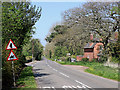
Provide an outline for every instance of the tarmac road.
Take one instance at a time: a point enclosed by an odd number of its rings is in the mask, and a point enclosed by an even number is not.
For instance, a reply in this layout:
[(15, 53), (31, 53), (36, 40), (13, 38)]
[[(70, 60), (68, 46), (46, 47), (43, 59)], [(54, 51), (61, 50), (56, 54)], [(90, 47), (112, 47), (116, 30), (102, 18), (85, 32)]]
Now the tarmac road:
[(56, 90), (56, 88), (62, 88), (66, 90), (66, 89), (69, 90), (80, 90), (82, 87), (82, 90), (84, 89), (87, 90), (97, 89), (102, 88), (102, 90), (105, 88), (109, 90), (111, 89), (112, 90), (119, 90), (117, 89), (118, 87), (118, 82), (116, 81), (104, 78), (94, 75), (88, 73), (73, 69), (68, 68), (53, 61), (49, 60), (48, 60), (45, 58), (43, 58), (43, 60), (35, 62), (37, 63), (32, 64), (35, 77), (38, 87), (39, 88), (46, 88), (44, 89), (52, 88), (49, 90), (53, 89), (51, 90)]

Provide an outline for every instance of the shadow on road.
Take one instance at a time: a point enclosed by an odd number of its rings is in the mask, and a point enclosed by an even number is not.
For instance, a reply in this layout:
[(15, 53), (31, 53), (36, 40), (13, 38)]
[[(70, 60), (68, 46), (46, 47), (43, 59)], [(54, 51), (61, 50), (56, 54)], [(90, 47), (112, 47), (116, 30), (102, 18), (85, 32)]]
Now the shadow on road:
[(43, 73), (35, 73), (34, 76), (37, 77), (41, 77), (50, 75), (51, 74)]
[(44, 70), (42, 69), (36, 69), (32, 70), (36, 72), (37, 71)]

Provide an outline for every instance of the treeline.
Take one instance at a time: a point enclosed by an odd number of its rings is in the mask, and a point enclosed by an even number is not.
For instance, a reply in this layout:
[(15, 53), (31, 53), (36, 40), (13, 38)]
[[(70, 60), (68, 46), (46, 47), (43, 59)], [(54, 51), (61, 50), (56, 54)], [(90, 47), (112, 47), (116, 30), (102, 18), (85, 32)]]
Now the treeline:
[(104, 47), (103, 55), (102, 56), (104, 60), (106, 58), (111, 60), (112, 56), (113, 57), (117, 58), (117, 63), (120, 56), (120, 50), (119, 52), (120, 46), (120, 32), (119, 28), (120, 24), (119, 22), (120, 14), (119, 10), (120, 8), (119, 2), (89, 2), (84, 4), (83, 3), (82, 7), (78, 7), (67, 10), (62, 14), (63, 19), (63, 23), (60, 25), (56, 25), (51, 28), (50, 33), (46, 38), (47, 43), (48, 42), (45, 48), (45, 55), (51, 58), (51, 57), (55, 58), (62, 57), (66, 56), (67, 53), (69, 53), (74, 57), (77, 55), (82, 55), (83, 53), (83, 49), (86, 43), (89, 42), (93, 42), (95, 41), (90, 41), (90, 34), (93, 34), (93, 37), (96, 38), (100, 38), (103, 40), (98, 42), (100, 42), (103, 43)]
[[(38, 7), (37, 9), (35, 5), (33, 6), (29, 3), (31, 2), (3, 2), (2, 5), (2, 88), (4, 89), (12, 86), (13, 84), (12, 63), (11, 61), (7, 62), (7, 58), (10, 52), (10, 50), (5, 50), (8, 43), (11, 38), (17, 47), (17, 50), (13, 50), (14, 54), (15, 53), (19, 60), (14, 61), (15, 69), (14, 67), (15, 71), (16, 79), (18, 78), (20, 73), (22, 69), (25, 65), (26, 60), (25, 59), (25, 53), (23, 53), (24, 47), (31, 39), (33, 32), (34, 34), (33, 27), (38, 20), (40, 19), (41, 15), (41, 11), (42, 9)], [(38, 43), (41, 43), (37, 40), (32, 40), (35, 41)]]
[(33, 56), (35, 60), (41, 60), (41, 57), (43, 52), (43, 48), (42, 44), (41, 44), (39, 39), (30, 39), (32, 40), (28, 41), (28, 43), (23, 46), (23, 49), (22, 54), (25, 55), (27, 60), (29, 60), (33, 58)]

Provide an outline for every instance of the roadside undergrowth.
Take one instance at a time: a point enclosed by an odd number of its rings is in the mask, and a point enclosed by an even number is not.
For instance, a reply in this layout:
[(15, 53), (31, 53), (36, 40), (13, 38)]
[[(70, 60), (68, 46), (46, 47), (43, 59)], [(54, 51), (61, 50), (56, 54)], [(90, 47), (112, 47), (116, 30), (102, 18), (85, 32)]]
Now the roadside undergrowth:
[(16, 82), (17, 86), (17, 89), (28, 88), (37, 88), (37, 85), (35, 80), (34, 75), (32, 71), (32, 67), (30, 66), (26, 67), (25, 67), (21, 73), (20, 77), (19, 78)]

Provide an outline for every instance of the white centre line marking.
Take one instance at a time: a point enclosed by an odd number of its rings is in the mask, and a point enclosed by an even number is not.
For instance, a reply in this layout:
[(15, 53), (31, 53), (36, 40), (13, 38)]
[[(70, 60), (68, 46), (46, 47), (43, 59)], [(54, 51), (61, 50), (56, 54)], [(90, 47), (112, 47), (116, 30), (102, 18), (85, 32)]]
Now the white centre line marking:
[(44, 88), (52, 88), (50, 87), (41, 87)]
[(57, 70), (53, 68), (54, 71), (58, 71)]
[(75, 80), (76, 82), (82, 85), (84, 86), (82, 87), (86, 86), (84, 87), (90, 88), (92, 88), (88, 86), (79, 81)]
[(48, 67), (53, 68), (51, 66)]
[[(50, 68), (57, 72), (59, 70), (57, 70), (53, 68), (48, 64), (47, 64)], [(69, 78), (69, 76), (63, 73), (59, 72), (60, 74), (64, 75), (64, 76)]]
[(59, 72), (61, 74), (69, 78), (70, 77), (65, 74), (60, 72)]

